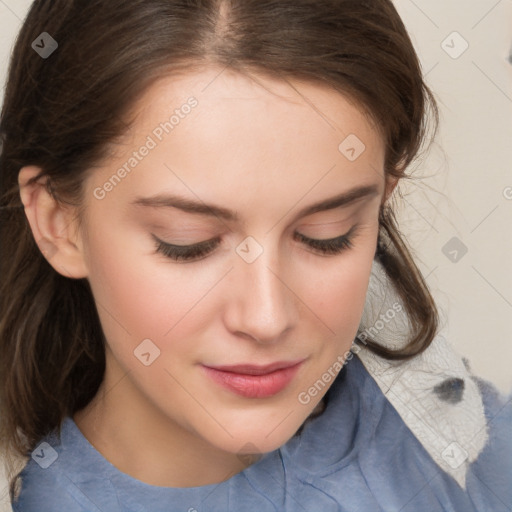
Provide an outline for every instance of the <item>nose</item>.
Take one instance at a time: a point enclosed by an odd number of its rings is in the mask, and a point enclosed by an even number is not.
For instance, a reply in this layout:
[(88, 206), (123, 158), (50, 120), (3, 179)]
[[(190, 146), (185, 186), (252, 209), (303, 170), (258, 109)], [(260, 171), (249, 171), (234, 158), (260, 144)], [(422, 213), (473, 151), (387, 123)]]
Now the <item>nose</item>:
[(254, 261), (249, 263), (242, 258), (235, 257), (235, 267), (230, 274), (230, 281), (227, 285), (229, 289), (228, 295), (229, 299), (225, 321), (228, 329), (236, 335), (247, 337), (261, 343), (269, 344), (278, 342), (282, 337), (283, 333), (292, 327), (297, 322), (298, 314), (296, 306), (297, 300), (293, 292), (293, 283), (288, 283), (291, 273), (286, 271), (279, 261), (268, 247), (263, 247), (263, 253)]

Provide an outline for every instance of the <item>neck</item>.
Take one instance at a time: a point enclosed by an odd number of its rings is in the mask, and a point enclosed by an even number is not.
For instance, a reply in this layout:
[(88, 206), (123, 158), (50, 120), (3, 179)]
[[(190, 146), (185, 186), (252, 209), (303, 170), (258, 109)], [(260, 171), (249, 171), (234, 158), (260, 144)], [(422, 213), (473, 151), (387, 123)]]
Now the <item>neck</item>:
[(74, 414), (73, 419), (84, 436), (102, 456), (122, 472), (149, 485), (169, 487), (193, 487), (219, 483), (230, 478), (255, 461), (247, 457), (241, 457), (216, 448), (200, 437), (191, 429), (185, 428), (166, 416), (152, 404), (130, 380), (130, 372), (126, 373), (114, 363), (110, 365), (107, 357), (107, 368), (104, 380), (96, 396), (86, 407)]

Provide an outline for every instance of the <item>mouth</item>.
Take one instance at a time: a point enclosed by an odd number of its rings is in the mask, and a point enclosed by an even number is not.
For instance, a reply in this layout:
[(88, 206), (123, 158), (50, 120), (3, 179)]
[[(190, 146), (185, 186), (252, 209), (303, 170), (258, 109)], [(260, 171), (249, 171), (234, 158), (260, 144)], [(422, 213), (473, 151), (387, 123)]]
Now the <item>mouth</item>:
[(278, 393), (288, 386), (305, 360), (285, 362), (278, 362), (263, 366), (245, 364), (226, 366), (219, 366), (213, 367), (202, 365), (202, 367), (206, 373), (213, 381), (222, 386), (239, 395), (249, 398), (263, 398), (272, 396)]

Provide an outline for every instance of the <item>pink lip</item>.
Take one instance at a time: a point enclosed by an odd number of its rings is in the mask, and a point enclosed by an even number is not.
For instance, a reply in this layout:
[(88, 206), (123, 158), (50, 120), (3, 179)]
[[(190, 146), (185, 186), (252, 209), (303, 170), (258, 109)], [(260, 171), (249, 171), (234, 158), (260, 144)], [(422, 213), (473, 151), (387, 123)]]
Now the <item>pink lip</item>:
[(275, 395), (289, 384), (295, 375), (304, 360), (293, 362), (279, 362), (263, 366), (250, 365), (246, 364), (242, 365), (224, 366), (214, 367), (202, 366), (206, 372), (214, 381), (236, 393), (248, 398), (263, 398)]

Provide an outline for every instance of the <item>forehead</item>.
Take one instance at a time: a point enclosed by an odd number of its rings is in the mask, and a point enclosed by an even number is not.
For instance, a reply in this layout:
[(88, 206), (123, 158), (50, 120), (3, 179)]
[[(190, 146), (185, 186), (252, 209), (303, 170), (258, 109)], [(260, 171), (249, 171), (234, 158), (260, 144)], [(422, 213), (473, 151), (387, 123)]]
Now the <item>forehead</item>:
[(129, 202), (136, 195), (172, 191), (209, 202), (226, 202), (234, 198), (250, 202), (254, 197), (277, 199), (278, 192), (298, 199), (310, 190), (311, 201), (335, 191), (342, 191), (357, 185), (379, 181), (384, 185), (383, 167), (385, 147), (379, 132), (362, 110), (344, 95), (328, 87), (304, 81), (273, 78), (259, 74), (247, 75), (211, 66), (161, 78), (149, 87), (130, 112), (133, 123), (120, 144), (115, 147), (116, 154), (94, 177), (94, 186), (107, 181), (114, 171), (133, 158), (134, 151), (152, 141), (151, 148), (115, 189), (117, 197)]
[(160, 78), (151, 85), (132, 107), (131, 114), (135, 113), (137, 121), (134, 127), (137, 130), (158, 118), (162, 119), (175, 108), (179, 108), (192, 96), (198, 99), (201, 108), (195, 110), (202, 113), (196, 117), (204, 119), (208, 112), (211, 118), (215, 113), (231, 112), (237, 115), (229, 120), (235, 125), (238, 118), (241, 122), (248, 121), (243, 115), (251, 113), (251, 123), (260, 124), (272, 120), (272, 115), (287, 114), (289, 119), (282, 119), (282, 125), (290, 128), (296, 118), (316, 117), (313, 128), (323, 127), (337, 135), (347, 135), (346, 130), (350, 129), (369, 142), (383, 142), (379, 140), (369, 141), (379, 128), (370, 117), (363, 112), (363, 108), (346, 95), (326, 85), (287, 77), (277, 77), (259, 72), (250, 72), (240, 73), (228, 68), (223, 69), (211, 64), (200, 69), (194, 68)]

